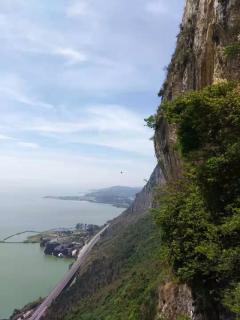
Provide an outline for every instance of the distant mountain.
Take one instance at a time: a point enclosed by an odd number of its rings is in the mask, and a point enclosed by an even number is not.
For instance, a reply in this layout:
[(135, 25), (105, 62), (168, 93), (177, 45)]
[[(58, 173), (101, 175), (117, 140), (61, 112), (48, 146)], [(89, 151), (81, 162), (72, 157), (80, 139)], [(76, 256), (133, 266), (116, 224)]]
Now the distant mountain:
[(117, 207), (124, 208), (128, 208), (133, 202), (135, 198), (137, 193), (141, 191), (141, 187), (112, 186), (114, 187), (105, 188), (97, 190), (95, 190), (86, 194), (82, 196), (47, 196), (44, 198), (53, 199), (73, 201), (87, 201), (91, 202), (100, 203), (110, 204)]
[(140, 187), (136, 187), (118, 186), (112, 186), (114, 187), (105, 188), (96, 190), (91, 192), (85, 195), (97, 197), (111, 196), (115, 197), (132, 198), (134, 199), (137, 193), (141, 191), (141, 189)]

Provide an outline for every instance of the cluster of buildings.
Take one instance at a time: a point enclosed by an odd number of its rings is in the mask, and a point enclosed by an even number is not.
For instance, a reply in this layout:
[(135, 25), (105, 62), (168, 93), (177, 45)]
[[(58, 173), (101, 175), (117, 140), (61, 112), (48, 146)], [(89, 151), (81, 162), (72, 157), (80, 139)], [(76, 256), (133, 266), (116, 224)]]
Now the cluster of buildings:
[(44, 239), (42, 243), (41, 241), (41, 246), (44, 247), (44, 253), (48, 255), (53, 255), (57, 257), (75, 257), (77, 256), (80, 249), (84, 246), (85, 242), (83, 239), (81, 242), (66, 242), (63, 240), (48, 240)]
[(21, 315), (19, 315), (21, 316), (16, 319), (19, 320), (29, 319), (30, 315), (31, 317), (32, 311), (31, 309), (30, 311), (28, 311), (24, 313)]
[(56, 230), (54, 233), (55, 236), (52, 235), (41, 238), (40, 246), (44, 249), (44, 253), (48, 255), (52, 255), (58, 257), (66, 257), (73, 258), (77, 257), (79, 252), (88, 240), (90, 238), (99, 230), (98, 226), (90, 224), (84, 224), (80, 223), (82, 224), (77, 224), (75, 230)]

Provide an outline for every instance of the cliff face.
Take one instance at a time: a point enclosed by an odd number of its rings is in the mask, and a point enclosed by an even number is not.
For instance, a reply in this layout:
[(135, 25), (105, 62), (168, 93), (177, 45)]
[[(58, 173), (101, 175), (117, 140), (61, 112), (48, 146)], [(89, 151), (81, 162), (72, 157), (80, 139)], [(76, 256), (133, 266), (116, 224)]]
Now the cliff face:
[(175, 151), (174, 146), (176, 142), (176, 128), (172, 125), (168, 124), (168, 122), (162, 116), (158, 122), (154, 137), (155, 152), (159, 163), (159, 166), (164, 176), (166, 181), (169, 181), (170, 179), (174, 179), (178, 178), (181, 174), (181, 163), (180, 158), (177, 152)]
[(166, 99), (171, 99), (178, 94), (187, 90), (198, 90), (217, 81), (225, 79), (230, 80), (235, 80), (239, 79), (239, 72), (240, 58), (238, 56), (233, 59), (229, 59), (224, 52), (227, 46), (239, 43), (240, 38), (240, 4), (239, 0), (187, 0), (181, 26), (181, 30), (178, 38), (176, 50), (172, 58), (171, 63), (168, 68), (167, 78), (163, 88), (162, 96)]
[[(240, 0), (187, 0), (180, 31), (175, 52), (169, 65), (166, 80), (159, 94), (163, 99), (170, 100), (181, 93), (190, 90), (197, 90), (202, 88), (215, 82), (227, 80), (240, 80), (239, 70), (240, 64), (240, 58), (239, 54), (229, 57), (226, 53), (226, 49), (229, 45), (233, 47), (240, 44)], [(166, 123), (165, 119), (160, 117), (154, 139), (156, 154), (163, 172), (167, 180), (178, 177), (181, 172), (181, 167), (179, 157), (173, 147), (176, 140), (175, 128)]]

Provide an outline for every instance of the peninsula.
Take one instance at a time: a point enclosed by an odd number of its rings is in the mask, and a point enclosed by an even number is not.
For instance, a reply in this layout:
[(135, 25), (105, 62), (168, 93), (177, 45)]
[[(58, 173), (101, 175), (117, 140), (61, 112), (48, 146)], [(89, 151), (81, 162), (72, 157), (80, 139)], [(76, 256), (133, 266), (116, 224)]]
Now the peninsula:
[(106, 188), (93, 191), (84, 195), (70, 196), (46, 196), (43, 198), (49, 199), (53, 199), (69, 201), (86, 201), (90, 202), (108, 204), (121, 208), (128, 208), (133, 202), (137, 193), (141, 191), (141, 188), (135, 187), (118, 186), (114, 186), (112, 187)]

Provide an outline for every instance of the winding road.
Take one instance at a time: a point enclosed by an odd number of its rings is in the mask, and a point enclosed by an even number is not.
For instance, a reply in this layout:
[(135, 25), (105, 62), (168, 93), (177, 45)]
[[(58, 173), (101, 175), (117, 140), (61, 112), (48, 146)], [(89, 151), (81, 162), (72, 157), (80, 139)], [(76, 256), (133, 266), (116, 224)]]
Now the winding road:
[(46, 311), (50, 306), (57, 298), (66, 287), (71, 283), (79, 269), (84, 263), (85, 262), (88, 255), (88, 254), (98, 241), (100, 240), (101, 236), (105, 230), (110, 226), (106, 225), (103, 229), (92, 238), (81, 250), (75, 263), (74, 263), (71, 268), (59, 283), (48, 296), (37, 308), (30, 317), (29, 320), (40, 320), (44, 315)]

